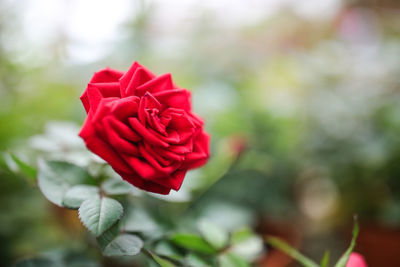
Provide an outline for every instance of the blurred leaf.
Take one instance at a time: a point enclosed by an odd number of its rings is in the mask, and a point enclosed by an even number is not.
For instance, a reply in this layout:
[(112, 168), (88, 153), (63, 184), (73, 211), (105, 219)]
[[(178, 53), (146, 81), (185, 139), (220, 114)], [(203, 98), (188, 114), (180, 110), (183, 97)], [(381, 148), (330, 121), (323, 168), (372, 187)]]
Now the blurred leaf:
[(179, 233), (174, 235), (173, 236), (171, 240), (177, 245), (184, 248), (202, 253), (209, 254), (214, 254), (218, 252), (201, 237), (197, 235), (193, 234), (185, 233)]
[(349, 247), (343, 255), (338, 261), (335, 265), (335, 267), (346, 267), (346, 265), (350, 256), (350, 255), (353, 250), (355, 246), (357, 237), (359, 232), (359, 226), (357, 220), (357, 218), (355, 218), (355, 220), (353, 228), (352, 239)]
[(116, 223), (109, 229), (103, 233), (103, 234), (96, 238), (98, 244), (102, 250), (103, 251), (109, 243), (111, 243), (118, 235), (120, 231), (119, 224), (120, 223)]
[(250, 267), (250, 266), (245, 260), (238, 256), (232, 253), (226, 253), (224, 254), (223, 254), (218, 257), (219, 267)]
[(118, 236), (106, 246), (103, 252), (104, 256), (131, 256), (139, 254), (143, 246), (143, 241), (138, 237), (134, 235), (128, 234), (122, 234)]
[(270, 236), (268, 237), (267, 238), (267, 242), (271, 244), (274, 247), (280, 250), (299, 262), (304, 266), (307, 267), (319, 267), (319, 265), (312, 260), (308, 258), (292, 247), (284, 241), (280, 239), (275, 237)]
[(161, 267), (175, 267), (176, 265), (169, 261), (160, 257), (155, 254), (151, 252), (149, 252), (152, 257), (156, 263), (157, 262)]
[(85, 200), (98, 194), (99, 192), (99, 188), (95, 186), (87, 185), (76, 185), (67, 190), (64, 196), (62, 204), (66, 207), (69, 208), (74, 209), (78, 209), (84, 200)]
[(209, 243), (216, 249), (220, 249), (227, 245), (229, 237), (228, 232), (227, 232), (223, 229), (217, 225), (208, 220), (204, 219), (198, 223), (199, 230), (205, 240)]
[[(186, 257), (186, 261), (185, 261), (188, 266), (195, 267), (207, 267), (212, 265), (203, 258), (196, 254), (191, 253)], [(207, 256), (207, 260), (208, 259), (211, 257)]]
[(154, 232), (158, 230), (159, 228), (158, 224), (155, 221), (148, 213), (146, 210), (138, 206), (139, 207), (132, 207), (127, 210), (126, 215), (123, 219), (123, 228), (125, 231), (136, 232)]
[(167, 241), (163, 240), (162, 240), (156, 243), (154, 250), (158, 255), (167, 256), (167, 257), (179, 260), (181, 260), (183, 257), (178, 249)]
[(127, 182), (119, 179), (113, 178), (112, 178), (103, 182), (101, 186), (103, 191), (107, 194), (110, 195), (120, 195), (127, 194), (131, 192), (132, 192), (133, 186)]
[(39, 258), (25, 259), (20, 261), (15, 264), (15, 267), (57, 267), (62, 266), (53, 260), (48, 258), (42, 257), (44, 258)]
[(20, 172), (26, 176), (32, 179), (32, 180), (36, 180), (37, 172), (36, 168), (26, 163), (20, 159), (15, 155), (14, 154), (10, 154), (11, 159), (15, 162)]
[(241, 242), (254, 236), (256, 234), (250, 228), (246, 227), (241, 227), (243, 228), (236, 229), (232, 234), (231, 240), (232, 244), (236, 244)]
[(117, 201), (113, 199), (104, 197), (95, 196), (84, 201), (81, 205), (79, 209), (79, 216), (83, 224), (94, 234), (98, 237), (112, 226), (122, 217), (123, 213), (123, 208), (121, 204)]
[(38, 167), (38, 184), (40, 189), (45, 197), (50, 201), (58, 206), (62, 206), (63, 197), (67, 190), (71, 187), (78, 184), (89, 184), (93, 182), (88, 173), (82, 168), (77, 166), (70, 163), (65, 162), (51, 161), (39, 160)]
[(232, 245), (230, 251), (238, 255), (247, 260), (251, 261), (255, 259), (258, 255), (262, 253), (264, 246), (262, 238), (257, 235), (249, 228), (242, 228), (232, 233), (232, 242), (231, 240)]
[(324, 255), (321, 261), (321, 267), (328, 267), (329, 265), (329, 261), (330, 255), (329, 251), (325, 251)]

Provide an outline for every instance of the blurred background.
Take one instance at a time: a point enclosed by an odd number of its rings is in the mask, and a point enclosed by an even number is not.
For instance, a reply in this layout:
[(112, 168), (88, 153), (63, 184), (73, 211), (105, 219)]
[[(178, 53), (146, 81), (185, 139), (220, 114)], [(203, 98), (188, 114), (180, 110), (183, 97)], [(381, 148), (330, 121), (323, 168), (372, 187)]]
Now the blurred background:
[[(170, 72), (178, 85), (192, 90), (194, 110), (206, 120), (206, 127), (212, 138), (212, 157), (208, 166), (190, 174), (187, 180), (196, 180), (196, 191), (202, 192), (193, 205), (193, 210), (205, 210), (210, 214), (225, 214), (230, 221), (249, 223), (261, 234), (270, 233), (277, 234), (308, 255), (318, 259), (326, 249), (331, 250), (332, 258), (339, 257), (348, 245), (354, 214), (358, 214), (361, 230), (356, 250), (364, 254), (370, 266), (400, 266), (400, 2), (396, 0), (324, 0), (244, 0), (240, 1), (218, 0), (188, 1), (164, 0), (84, 0), (1, 0), (0, 8), (0, 151), (17, 151), (22, 157), (33, 145), (45, 151), (54, 151), (54, 145), (28, 138), (47, 132), (46, 141), (56, 137), (62, 143), (65, 124), (47, 124), (52, 121), (69, 121), (81, 125), (86, 115), (79, 99), (94, 71), (108, 66), (125, 71), (136, 60), (158, 74)], [(61, 212), (44, 198), (37, 187), (23, 176), (11, 173), (2, 161), (0, 172), (0, 265), (9, 266), (17, 259), (66, 244), (79, 247), (79, 236), (85, 231), (73, 213)], [(267, 257), (259, 260), (260, 266), (298, 266), (282, 255), (271, 250)], [(171, 201), (187, 201), (184, 192)], [(212, 179), (212, 185), (202, 189), (202, 181)]]

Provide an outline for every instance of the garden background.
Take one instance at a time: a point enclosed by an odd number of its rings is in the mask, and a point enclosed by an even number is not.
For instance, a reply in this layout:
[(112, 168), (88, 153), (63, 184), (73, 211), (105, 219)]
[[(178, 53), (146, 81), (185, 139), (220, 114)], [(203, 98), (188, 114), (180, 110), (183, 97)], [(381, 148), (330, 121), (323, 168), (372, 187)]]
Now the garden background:
[[(337, 259), (348, 245), (354, 214), (358, 215), (361, 229), (356, 250), (363, 254), (370, 266), (400, 266), (400, 3), (395, 0), (374, 1), (370, 0), (339, 1), (249, 0), (244, 1), (212, 0), (195, 1), (129, 0), (98, 1), (2, 0), (0, 6), (0, 147), (3, 152), (0, 171), (0, 265), (8, 266), (18, 259), (45, 251), (82, 248), (86, 232), (74, 212), (60, 209), (46, 200), (33, 181), (14, 169), (9, 152), (27, 161), (31, 150), (37, 150), (73, 161), (85, 160), (79, 152), (63, 149), (81, 145), (75, 134), (86, 116), (79, 98), (93, 72), (107, 66), (125, 71), (136, 60), (158, 74), (170, 72), (177, 84), (192, 91), (194, 110), (204, 118), (211, 137), (211, 159), (207, 166), (189, 173), (182, 190), (166, 198), (178, 209), (193, 197), (192, 209), (220, 220), (221, 224), (249, 224), (259, 233), (277, 234), (308, 255), (318, 258), (328, 248)], [(287, 258), (279, 256), (268, 266), (297, 266)]]

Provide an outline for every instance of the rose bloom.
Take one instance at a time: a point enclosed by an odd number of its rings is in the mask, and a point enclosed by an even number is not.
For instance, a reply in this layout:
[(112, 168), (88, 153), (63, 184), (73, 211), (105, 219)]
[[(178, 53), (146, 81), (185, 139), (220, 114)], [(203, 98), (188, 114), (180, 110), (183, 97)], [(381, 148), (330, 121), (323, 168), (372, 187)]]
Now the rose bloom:
[(363, 256), (358, 253), (354, 252), (352, 253), (351, 253), (348, 261), (346, 265), (346, 267), (367, 267), (366, 261), (365, 260)]
[(177, 87), (173, 82), (170, 73), (158, 76), (158, 77), (141, 65), (135, 62), (126, 73), (108, 68), (96, 72), (81, 97), (82, 102), (87, 113), (87, 117), (79, 134), (83, 139), (88, 149), (102, 158), (125, 180), (137, 187), (147, 191), (163, 194), (168, 194), (171, 189), (179, 190), (187, 171), (205, 164), (209, 157), (209, 136), (203, 129), (203, 121), (191, 111), (191, 95), (188, 90)]

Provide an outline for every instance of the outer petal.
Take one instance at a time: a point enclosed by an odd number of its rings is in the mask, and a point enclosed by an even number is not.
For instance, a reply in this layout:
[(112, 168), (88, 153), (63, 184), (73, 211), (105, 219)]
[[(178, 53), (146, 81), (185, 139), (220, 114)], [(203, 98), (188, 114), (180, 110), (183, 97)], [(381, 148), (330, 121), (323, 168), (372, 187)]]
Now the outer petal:
[(149, 181), (144, 180), (138, 176), (134, 174), (126, 173), (119, 173), (122, 177), (122, 178), (135, 186), (139, 188), (150, 192), (168, 195), (171, 189), (170, 187), (165, 187), (159, 184)]
[(89, 150), (96, 154), (106, 161), (117, 171), (127, 172), (131, 172), (131, 169), (117, 153), (108, 144), (98, 137), (89, 117), (88, 116), (79, 134), (80, 138), (81, 136)]
[(94, 75), (90, 81), (90, 83), (103, 83), (114, 82), (118, 82), (124, 73), (120, 71), (109, 68), (106, 68), (104, 69), (94, 73)]
[(134, 63), (130, 68), (120, 79), (121, 92), (121, 96), (124, 97), (128, 95), (134, 95), (135, 88), (142, 84), (156, 77), (155, 76), (155, 75), (147, 69), (136, 62), (134, 62)]
[(188, 154), (186, 154), (185, 167), (189, 169), (191, 169), (199, 167), (203, 165), (207, 162), (208, 159), (210, 154), (209, 149), (209, 142), (210, 138), (208, 134), (204, 132), (201, 132), (197, 137), (194, 144), (194, 149), (192, 153)]

